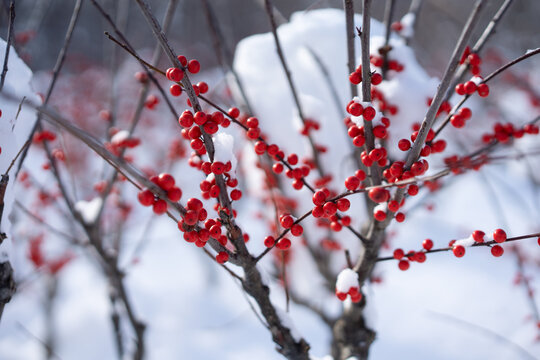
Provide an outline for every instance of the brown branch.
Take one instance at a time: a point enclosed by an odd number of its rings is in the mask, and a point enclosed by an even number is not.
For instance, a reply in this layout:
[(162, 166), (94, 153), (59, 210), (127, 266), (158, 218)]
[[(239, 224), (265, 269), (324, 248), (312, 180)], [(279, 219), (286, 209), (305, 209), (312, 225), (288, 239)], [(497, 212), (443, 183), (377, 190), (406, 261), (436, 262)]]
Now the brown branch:
[[(395, 6), (395, 0), (386, 0), (384, 16), (385, 36), (385, 43), (382, 49), (383, 65), (381, 69), (381, 74), (384, 80), (386, 78), (386, 74), (388, 70), (388, 54), (392, 48), (389, 44), (393, 14)], [(381, 49), (378, 50), (381, 51)]]

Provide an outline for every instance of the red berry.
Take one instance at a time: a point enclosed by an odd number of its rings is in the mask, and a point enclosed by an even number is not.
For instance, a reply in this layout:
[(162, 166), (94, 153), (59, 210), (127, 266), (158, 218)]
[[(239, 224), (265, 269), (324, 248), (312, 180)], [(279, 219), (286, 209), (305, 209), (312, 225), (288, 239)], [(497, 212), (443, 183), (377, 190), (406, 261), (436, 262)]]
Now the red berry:
[(329, 217), (337, 213), (337, 206), (335, 203), (331, 202), (328, 202), (323, 205), (324, 215), (327, 217)]
[(291, 231), (290, 229), (292, 235), (296, 237), (298, 237), (302, 235), (303, 233), (303, 227), (299, 224), (294, 224), (293, 226), (292, 224)]
[(236, 189), (235, 189), (231, 191), (230, 195), (231, 199), (235, 201), (239, 200), (242, 196), (242, 192), (240, 190)]
[(170, 89), (169, 89), (172, 96), (177, 97), (181, 95), (182, 94), (182, 90), (181, 86), (177, 84), (174, 84), (170, 86)]
[(153, 205), (155, 198), (154, 194), (148, 189), (144, 189), (143, 191), (139, 192), (138, 197), (139, 202), (144, 206), (149, 206)]
[(270, 236), (267, 236), (264, 240), (264, 245), (268, 248), (273, 247), (275, 243), (275, 241), (274, 237)]
[(371, 77), (371, 82), (373, 85), (377, 85), (381, 83), (383, 79), (381, 74), (377, 73), (374, 73)]
[(406, 151), (410, 149), (411, 145), (410, 141), (407, 139), (402, 139), (398, 141), (398, 146), (401, 151)]
[(197, 85), (198, 88), (201, 94), (205, 94), (209, 89), (208, 84), (205, 82), (199, 82)]
[(376, 114), (376, 110), (373, 107), (369, 106), (365, 108), (362, 114), (363, 118), (367, 121), (369, 121), (373, 120)]
[(455, 92), (459, 95), (465, 95), (466, 91), (465, 90), (464, 84), (460, 83), (461, 84), (456, 85), (455, 90)]
[(169, 68), (166, 73), (167, 78), (172, 81), (176, 82), (180, 82), (182, 80), (184, 73), (178, 68)]
[(484, 238), (485, 234), (484, 232), (479, 230), (475, 230), (474, 232), (473, 230), (472, 236), (475, 242), (482, 243), (484, 242)]
[(164, 190), (167, 191), (173, 188), (175, 184), (175, 181), (171, 174), (165, 173), (163, 173), (158, 176), (157, 183), (157, 185)]
[(399, 269), (403, 271), (405, 271), (409, 269), (410, 265), (409, 261), (405, 260), (400, 260), (398, 264)]
[(496, 245), (491, 248), (491, 252), (494, 257), (499, 257), (503, 255), (504, 251), (504, 250), (501, 246), (497, 245)]
[(504, 230), (500, 229), (496, 229), (493, 233), (493, 238), (497, 243), (501, 243), (507, 240), (507, 236)]
[(177, 187), (173, 187), (167, 191), (167, 197), (173, 202), (177, 202), (181, 199), (182, 193), (181, 189)]
[(337, 207), (339, 211), (344, 212), (350, 209), (350, 202), (348, 199), (344, 198), (337, 200)]
[(291, 228), (294, 222), (294, 220), (292, 216), (287, 214), (288, 215), (282, 215), (279, 220), (281, 225), (286, 229)]
[(152, 209), (154, 213), (159, 215), (165, 213), (167, 210), (167, 203), (166, 201), (162, 199), (158, 199), (153, 205), (153, 209)]
[(430, 239), (425, 239), (423, 242), (423, 248), (428, 251), (432, 249), (434, 244), (433, 245), (433, 241)]
[(381, 203), (385, 202), (389, 199), (390, 195), (389, 191), (384, 188), (378, 187), (369, 190), (368, 195), (372, 201), (376, 202), (377, 203)]
[(362, 81), (362, 79), (361, 74), (357, 72), (354, 72), (349, 75), (349, 80), (352, 84), (357, 85)]
[(394, 250), (393, 255), (394, 259), (399, 260), (403, 258), (404, 256), (404, 251), (401, 249), (399, 248)]
[(405, 214), (401, 212), (397, 212), (399, 213), (396, 213), (395, 217), (396, 221), (401, 223), (402, 222), (405, 220)]
[(464, 85), (464, 89), (466, 94), (471, 95), (476, 91), (477, 87), (476, 83), (472, 81), (467, 81)]
[(226, 262), (229, 258), (229, 256), (227, 252), (221, 251), (223, 252), (219, 252), (216, 257), (216, 261), (220, 264), (222, 264)]
[(200, 63), (196, 60), (194, 59), (189, 61), (187, 67), (189, 72), (193, 74), (195, 74), (199, 72), (200, 70)]
[(465, 253), (465, 247), (461, 245), (458, 245), (454, 247), (453, 250), (452, 249), (454, 255), (459, 258), (459, 257), (463, 257)]
[(287, 238), (282, 238), (277, 242), (276, 247), (281, 250), (287, 250), (289, 249), (291, 245), (291, 241)]
[(354, 176), (349, 176), (345, 181), (345, 186), (348, 190), (353, 191), (357, 189), (360, 184), (360, 180), (358, 177)]
[(483, 83), (478, 85), (477, 90), (480, 97), (487, 97), (489, 94), (489, 87), (487, 84)]

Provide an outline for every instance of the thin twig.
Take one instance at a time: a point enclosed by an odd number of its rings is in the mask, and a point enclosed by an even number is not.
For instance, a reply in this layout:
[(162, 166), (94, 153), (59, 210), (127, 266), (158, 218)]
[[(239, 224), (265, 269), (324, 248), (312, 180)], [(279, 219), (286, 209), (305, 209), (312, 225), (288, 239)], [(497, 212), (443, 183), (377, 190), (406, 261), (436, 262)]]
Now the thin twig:
[[(265, 7), (270, 23), (276, 49), (282, 67), (284, 72), (300, 118), (304, 126), (306, 120), (296, 88), (289, 68), (286, 61), (278, 34), (277, 33), (277, 25), (274, 18), (272, 9), (273, 7), (271, 0), (265, 0)], [(308, 131), (306, 136), (311, 146), (313, 159), (320, 177), (324, 177), (325, 173), (320, 160), (318, 151), (311, 133)]]
[[(540, 232), (531, 234), (507, 238), (503, 244), (505, 243), (527, 239), (540, 237)], [(486, 242), (480, 243), (476, 242), (469, 247), (486, 247), (486, 246), (490, 247), (493, 245), (501, 245), (494, 240)], [(442, 248), (433, 249), (428, 251), (424, 250), (423, 252), (426, 254), (436, 253), (443, 252), (452, 251), (454, 247), (446, 247)], [(392, 256), (385, 257), (380, 257), (375, 260), (378, 262), (393, 260), (397, 260)], [(405, 254), (405, 257), (412, 257), (414, 254)]]
[(6, 45), (5, 53), (2, 72), (0, 78), (0, 92), (3, 88), (5, 79), (8, 69), (8, 64), (9, 56), (13, 34), (13, 30), (15, 15), (15, 5), (13, 0), (10, 1), (9, 14), (8, 29)]

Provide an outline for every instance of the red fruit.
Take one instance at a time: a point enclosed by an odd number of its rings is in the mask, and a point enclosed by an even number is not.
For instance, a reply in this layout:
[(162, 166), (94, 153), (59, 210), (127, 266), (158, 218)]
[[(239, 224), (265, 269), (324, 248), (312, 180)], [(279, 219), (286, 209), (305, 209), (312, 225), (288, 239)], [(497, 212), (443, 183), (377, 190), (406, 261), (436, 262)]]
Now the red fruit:
[(337, 200), (337, 206), (338, 210), (344, 212), (350, 209), (350, 202), (348, 199), (344, 198)]
[(472, 53), (468, 55), (469, 64), (473, 66), (477, 66), (481, 64), (481, 59), (479, 55), (475, 53)]
[(353, 138), (353, 144), (357, 147), (362, 147), (365, 143), (365, 137), (363, 135), (359, 135)]
[(494, 257), (499, 257), (503, 255), (504, 251), (504, 250), (501, 246), (497, 245), (496, 245), (491, 248), (491, 252)]
[(229, 258), (229, 257), (228, 253), (223, 251), (224, 252), (219, 252), (216, 257), (216, 261), (220, 264), (222, 264), (226, 262)]
[(268, 248), (273, 247), (275, 243), (275, 241), (274, 237), (270, 236), (267, 236), (264, 240), (264, 245)]
[(239, 200), (242, 196), (242, 192), (240, 190), (236, 189), (235, 189), (231, 191), (230, 196), (231, 200), (235, 201)]
[(396, 212), (399, 210), (399, 203), (397, 201), (393, 200), (391, 200), (388, 204), (388, 208), (390, 211), (395, 213)]
[(366, 176), (365, 172), (361, 169), (359, 169), (355, 171), (355, 176), (361, 181), (365, 180)]
[(174, 84), (170, 86), (170, 89), (169, 89), (172, 96), (177, 97), (181, 95), (182, 94), (182, 90), (181, 86), (177, 84)]
[(313, 194), (312, 199), (314, 205), (323, 205), (327, 197), (326, 193), (320, 189)]
[(464, 89), (466, 94), (471, 95), (476, 91), (477, 87), (476, 83), (472, 81), (467, 81), (464, 85)]
[(182, 80), (184, 73), (178, 68), (169, 68), (166, 73), (167, 78), (172, 81), (176, 82), (180, 82)]
[(368, 195), (373, 202), (380, 203), (385, 202), (389, 199), (390, 195), (389, 191), (384, 188), (378, 187), (369, 190)]
[(194, 122), (198, 125), (203, 125), (207, 120), (207, 116), (204, 112), (200, 111), (199, 111), (195, 113), (194, 118)]
[(208, 84), (205, 82), (199, 82), (197, 85), (201, 94), (205, 94), (209, 89)]
[(496, 229), (493, 233), (493, 238), (497, 243), (501, 243), (507, 240), (507, 236), (504, 230), (500, 229)]
[(410, 265), (409, 261), (405, 260), (400, 260), (398, 264), (399, 269), (403, 271), (405, 271), (409, 269)]
[(348, 106), (347, 110), (348, 112), (349, 113), (354, 116), (361, 116), (364, 110), (362, 105), (355, 102), (353, 102)]
[(374, 212), (374, 217), (377, 221), (381, 222), (385, 220), (387, 215), (386, 212), (385, 212), (381, 210), (378, 210)]
[(394, 259), (399, 260), (403, 258), (404, 256), (404, 251), (401, 249), (399, 248), (394, 250), (393, 255)]
[(322, 206), (318, 205), (320, 206), (315, 206), (312, 211), (312, 215), (316, 218), (319, 218), (324, 216), (324, 211), (323, 206)]
[(353, 191), (357, 189), (360, 184), (360, 180), (358, 177), (354, 176), (349, 176), (345, 181), (345, 186), (348, 190)]
[(407, 191), (410, 196), (414, 196), (418, 194), (419, 189), (417, 185), (415, 185), (413, 184), (409, 186)]
[(337, 213), (337, 206), (335, 203), (331, 202), (328, 202), (323, 205), (324, 215), (327, 217), (329, 217)]
[(434, 244), (433, 245), (433, 241), (430, 239), (425, 239), (423, 242), (423, 248), (428, 251), (432, 249)]
[(287, 215), (282, 215), (279, 220), (281, 225), (286, 229), (291, 228), (294, 222), (294, 220), (291, 215)]
[(291, 241), (287, 238), (283, 238), (277, 242), (276, 247), (281, 250), (287, 250), (289, 249), (291, 245)]
[(199, 199), (195, 198), (189, 198), (186, 203), (186, 207), (191, 210), (193, 210), (197, 212), (201, 210), (203, 208), (203, 204)]
[(187, 68), (190, 73), (195, 74), (199, 72), (200, 70), (200, 64), (197, 60), (193, 59), (188, 62)]
[(144, 206), (149, 206), (153, 205), (155, 198), (154, 194), (148, 189), (144, 189), (144, 190), (138, 193), (138, 199), (140, 203)]
[(341, 301), (345, 301), (348, 295), (347, 293), (339, 292), (336, 289), (336, 297)]
[(373, 85), (377, 85), (381, 83), (383, 79), (381, 74), (377, 73), (374, 73), (371, 77), (371, 82)]
[(369, 121), (373, 120), (376, 114), (376, 110), (373, 107), (369, 106), (365, 108), (362, 114), (363, 118), (367, 121)]
[(349, 80), (352, 84), (357, 85), (362, 81), (362, 79), (361, 74), (357, 72), (354, 72), (349, 75)]
[(472, 236), (475, 241), (475, 242), (482, 243), (484, 242), (484, 238), (485, 234), (484, 232), (479, 230), (475, 230), (474, 232), (473, 230)]
[(465, 95), (466, 91), (465, 90), (464, 84), (463, 84), (459, 83), (461, 84), (456, 85), (455, 90), (455, 92), (459, 95)]
[(461, 128), (465, 126), (465, 120), (463, 117), (458, 114), (451, 116), (450, 121), (453, 126), (457, 128)]
[(181, 189), (177, 187), (173, 187), (167, 191), (167, 197), (173, 202), (177, 202), (181, 199), (182, 193)]
[(472, 115), (472, 111), (468, 108), (466, 107), (459, 109), (459, 115), (460, 115), (466, 120), (470, 119)]
[(298, 237), (302, 235), (303, 233), (303, 227), (299, 224), (294, 224), (293, 226), (292, 224), (291, 231), (290, 229), (292, 235), (296, 237)]
[(465, 254), (465, 247), (461, 245), (458, 245), (454, 247), (453, 250), (452, 249), (454, 255), (459, 258), (459, 257), (463, 257)]
[(397, 212), (399, 213), (396, 213), (395, 217), (396, 221), (401, 223), (402, 222), (405, 220), (405, 214), (401, 212)]
[(171, 174), (165, 173), (163, 173), (158, 176), (157, 181), (157, 185), (164, 190), (167, 191), (173, 188), (175, 184), (175, 181)]
[(480, 97), (487, 97), (489, 94), (489, 87), (487, 84), (481, 83), (483, 84), (479, 84), (477, 88), (477, 91)]
[(187, 67), (187, 59), (186, 57), (182, 55), (178, 55), (177, 58), (181, 64), (181, 65), (185, 67), (186, 65)]
[(410, 141), (407, 139), (400, 139), (398, 143), (398, 148), (402, 151), (406, 151), (410, 149), (411, 145)]
[(426, 254), (423, 252), (416, 252), (414, 256), (414, 260), (418, 262), (419, 263), (424, 263), (426, 260)]
[(158, 199), (158, 200), (154, 202), (153, 207), (153, 209), (152, 209), (154, 213), (159, 215), (165, 213), (167, 210), (167, 203), (166, 201), (162, 199)]

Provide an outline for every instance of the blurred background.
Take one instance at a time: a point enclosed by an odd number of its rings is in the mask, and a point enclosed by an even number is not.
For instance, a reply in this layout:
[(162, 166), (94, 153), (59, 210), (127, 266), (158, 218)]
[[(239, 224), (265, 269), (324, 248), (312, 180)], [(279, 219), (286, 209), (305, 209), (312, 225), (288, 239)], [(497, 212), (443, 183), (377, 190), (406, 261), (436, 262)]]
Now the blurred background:
[[(17, 36), (16, 47), (33, 70), (52, 69), (58, 52), (62, 45), (64, 36), (75, 0), (17, 0), (15, 31)], [(439, 75), (444, 67), (474, 2), (470, 0), (424, 0), (421, 8), (416, 35), (411, 44), (417, 51), (420, 63), (434, 75)], [(175, 49), (191, 58), (198, 58), (205, 69), (216, 65), (215, 53), (212, 49), (212, 42), (201, 0), (179, 0), (169, 38), (174, 42)], [(540, 0), (515, 0), (499, 25), (502, 30), (494, 35), (487, 46), (497, 48), (506, 57), (512, 57), (538, 45)], [(270, 27), (264, 11), (264, 0), (208, 0), (215, 12), (227, 42), (231, 49), (244, 37), (257, 33), (269, 32)], [(84, 59), (99, 64), (107, 64), (112, 44), (102, 33), (109, 28), (90, 2), (85, 1), (83, 12), (75, 31), (70, 49), (70, 59)], [(127, 13), (125, 24), (129, 39), (136, 48), (153, 46), (154, 40), (135, 3), (129, 0), (107, 0), (100, 2), (110, 14), (119, 16), (122, 24), (122, 12)], [(343, 4), (338, 0), (274, 0), (274, 5), (283, 16), (280, 20), (289, 19), (293, 12), (330, 7), (342, 8)], [(504, 0), (492, 0), (487, 2), (476, 33), (484, 28)], [(393, 20), (399, 20), (407, 11), (411, 2), (407, 0), (396, 0)], [(0, 15), (2, 38), (6, 36), (9, 1), (3, 0)], [(167, 6), (167, 1), (150, 0), (150, 4), (160, 20)], [(373, 1), (373, 16), (382, 21), (385, 1)], [(361, 11), (361, 0), (354, 1), (356, 13)]]

